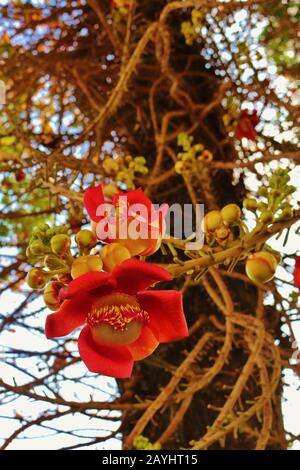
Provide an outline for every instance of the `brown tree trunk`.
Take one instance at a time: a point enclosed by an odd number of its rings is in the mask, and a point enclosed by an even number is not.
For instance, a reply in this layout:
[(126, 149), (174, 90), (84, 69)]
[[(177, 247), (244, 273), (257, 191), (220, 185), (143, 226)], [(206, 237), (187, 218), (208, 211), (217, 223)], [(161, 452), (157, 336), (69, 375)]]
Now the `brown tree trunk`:
[[(132, 154), (144, 155), (149, 163), (155, 166), (158, 151), (157, 132), (154, 128), (149, 105), (149, 94), (153, 92), (155, 107), (158, 117), (158, 128), (167, 112), (188, 110), (187, 114), (174, 119), (166, 132), (186, 131), (196, 124), (193, 134), (195, 143), (201, 143), (213, 153), (214, 161), (233, 162), (237, 156), (233, 143), (226, 133), (223, 124), (223, 113), (220, 102), (225, 90), (222, 81), (217, 78), (213, 70), (208, 71), (197, 47), (186, 46), (181, 35), (175, 33), (180, 29), (177, 15), (167, 25), (174, 34), (171, 44), (172, 53), (169, 64), (164, 68), (155, 60), (154, 51), (148, 53), (137, 70), (136, 77), (129, 91), (128, 99), (119, 109), (112, 126), (117, 129), (121, 122), (126, 122), (126, 129), (120, 128), (119, 133), (126, 136)], [(148, 359), (136, 364), (134, 378), (120, 385), (120, 389), (136, 397), (154, 399), (171, 379), (172, 366), (179, 366), (185, 356), (185, 350), (189, 350), (205, 332), (210, 331), (216, 336), (218, 332), (211, 320), (212, 316), (223, 325), (222, 315), (200, 283), (184, 289), (184, 308), (190, 329), (201, 319), (202, 325), (189, 339), (169, 345), (161, 345), (155, 354)], [(191, 441), (199, 439), (213, 423), (237, 379), (247, 359), (243, 346), (237, 342), (233, 344), (229, 360), (219, 374), (202, 390), (195, 394), (175, 429), (164, 439), (163, 449), (181, 449), (190, 446)], [(208, 166), (196, 177), (187, 182), (179, 175), (145, 188), (152, 201), (159, 203), (191, 203), (190, 185), (199, 203), (204, 203), (206, 211), (234, 202), (241, 206), (245, 192), (242, 178), (234, 184), (232, 170), (213, 170)], [(257, 436), (255, 430), (262, 426), (255, 416), (247, 426), (227, 435), (226, 439), (214, 443), (209, 449), (254, 449)], [(227, 278), (226, 284), (233, 298), (237, 310), (253, 316), (257, 303), (257, 291), (255, 287), (238, 280)], [(147, 426), (143, 434), (152, 442), (159, 440), (179, 409), (179, 404), (173, 402), (157, 413)], [(281, 384), (277, 391), (269, 449), (286, 449), (281, 410)], [(216, 344), (204, 351), (188, 372), (201, 376), (218, 356), (220, 345)], [(244, 402), (254, 400), (261, 392), (254, 373), (240, 399)], [(123, 415), (123, 432), (125, 441), (141, 414), (136, 412)], [(155, 176), (162, 176), (175, 164), (165, 148), (159, 173)], [(278, 323), (272, 325), (274, 337), (280, 339), (280, 329)], [(155, 255), (152, 260), (166, 263), (166, 256)], [(178, 150), (175, 137), (169, 145), (175, 154)], [(177, 288), (182, 288), (183, 280), (178, 279)], [(215, 101), (215, 105), (208, 112), (209, 104)], [(191, 103), (201, 105), (195, 110)]]

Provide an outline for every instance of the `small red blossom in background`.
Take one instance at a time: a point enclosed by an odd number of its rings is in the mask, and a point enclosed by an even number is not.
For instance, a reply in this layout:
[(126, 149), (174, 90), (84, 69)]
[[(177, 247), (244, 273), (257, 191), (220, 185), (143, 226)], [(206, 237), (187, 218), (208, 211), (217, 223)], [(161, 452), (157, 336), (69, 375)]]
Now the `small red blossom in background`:
[[(159, 249), (165, 228), (165, 224), (164, 220), (168, 209), (168, 207), (165, 203), (159, 210), (155, 210), (154, 206), (149, 198), (143, 192), (141, 188), (126, 193), (119, 192), (113, 196), (111, 203), (114, 208), (117, 215), (114, 224), (119, 228), (122, 224), (122, 220), (126, 223), (125, 236), (121, 236), (118, 232), (113, 235), (104, 236), (97, 231), (97, 235), (100, 240), (105, 243), (118, 242), (127, 248), (130, 252), (132, 256), (140, 255), (145, 256), (149, 256)], [(85, 193), (84, 198), (84, 204), (92, 221), (96, 224), (107, 219), (107, 214), (97, 215), (97, 211), (99, 207), (107, 202), (103, 194), (102, 185), (96, 187), (88, 188)], [(130, 236), (130, 222), (138, 222), (147, 234), (147, 237), (142, 236), (134, 239)], [(146, 216), (140, 214), (133, 209), (137, 204), (144, 208), (146, 212)], [(124, 200), (126, 207), (124, 207)]]
[(235, 133), (235, 137), (240, 140), (243, 138), (247, 138), (252, 141), (256, 140), (257, 133), (255, 129), (259, 122), (259, 119), (257, 115), (257, 111), (255, 110), (251, 113), (246, 109), (241, 111)]
[(26, 174), (24, 170), (21, 170), (16, 173), (15, 178), (17, 182), (21, 182), (25, 180), (26, 178)]
[(294, 275), (294, 283), (296, 287), (300, 288), (300, 256), (295, 256), (295, 260)]
[(85, 324), (79, 337), (78, 344), (80, 356), (90, 371), (118, 378), (128, 378), (131, 374), (134, 361), (143, 359), (152, 353), (160, 343), (172, 342), (188, 336), (188, 330), (182, 307), (182, 295), (178, 291), (165, 291), (144, 290), (160, 281), (167, 281), (172, 279), (171, 275), (161, 267), (135, 259), (129, 259), (116, 266), (112, 273), (100, 272), (89, 272), (71, 281), (64, 296), (65, 300), (58, 311), (48, 316), (46, 322), (46, 334), (48, 338), (53, 338), (65, 336), (81, 325)]

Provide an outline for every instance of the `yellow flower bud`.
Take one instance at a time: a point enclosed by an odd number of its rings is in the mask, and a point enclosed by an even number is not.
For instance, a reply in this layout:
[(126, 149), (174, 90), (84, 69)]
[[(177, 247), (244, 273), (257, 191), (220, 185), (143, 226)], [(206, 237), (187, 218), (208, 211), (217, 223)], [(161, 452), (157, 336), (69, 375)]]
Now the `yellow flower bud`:
[(265, 283), (269, 281), (273, 278), (278, 264), (276, 258), (270, 253), (266, 251), (260, 251), (249, 256), (246, 262), (246, 273), (249, 278), (253, 281), (257, 283)]
[(100, 254), (103, 264), (104, 270), (111, 272), (114, 268), (116, 266), (127, 259), (131, 258), (131, 254), (127, 248), (119, 243), (110, 243), (112, 244), (105, 245), (101, 251)]
[(32, 254), (31, 250), (29, 245), (26, 249), (26, 257), (29, 258), (29, 259), (34, 257), (33, 252)]
[(273, 213), (270, 211), (266, 211), (262, 213), (260, 217), (260, 221), (264, 223), (269, 223), (273, 221)]
[(64, 256), (70, 249), (71, 244), (71, 240), (70, 237), (64, 234), (57, 234), (51, 238), (50, 244), (52, 249), (53, 253), (59, 256)]
[(134, 158), (135, 163), (137, 163), (139, 165), (146, 165), (147, 162), (145, 158), (146, 157), (140, 156)]
[(67, 267), (66, 263), (61, 259), (54, 255), (47, 255), (44, 259), (44, 263), (46, 267), (50, 270), (55, 270), (62, 269)]
[(216, 229), (215, 234), (216, 239), (221, 241), (226, 240), (229, 236), (231, 232), (229, 228), (224, 225), (222, 225), (222, 226)]
[(59, 299), (59, 293), (60, 289), (64, 287), (64, 284), (60, 282), (56, 281), (48, 284), (45, 289), (43, 295), (44, 301), (48, 308), (52, 310), (58, 310), (62, 302)]
[(119, 169), (119, 165), (118, 165), (117, 161), (116, 161), (110, 157), (107, 157), (103, 162), (103, 168), (106, 174), (111, 175), (113, 175), (117, 173)]
[(33, 289), (43, 289), (51, 277), (51, 273), (48, 273), (44, 271), (40, 268), (31, 268), (27, 275), (26, 281), (29, 287)]
[(182, 157), (182, 161), (186, 164), (192, 164), (194, 160), (194, 159), (193, 155), (191, 153), (187, 152), (188, 153), (184, 153)]
[(117, 174), (116, 179), (121, 182), (126, 183), (124, 184), (130, 185), (132, 181), (131, 182), (131, 178), (130, 174), (125, 171), (119, 171)]
[(220, 212), (216, 210), (214, 210), (207, 213), (204, 218), (204, 228), (206, 232), (210, 232), (214, 231), (221, 226), (222, 226), (223, 220), (222, 222), (222, 217)]
[(241, 216), (241, 210), (238, 205), (234, 204), (229, 204), (225, 206), (224, 206), (221, 211), (221, 215), (224, 222), (225, 222), (229, 225), (233, 224), (239, 221)]
[(285, 219), (289, 219), (293, 217), (293, 209), (290, 207), (286, 207), (282, 209), (282, 212), (280, 218)]
[(40, 256), (44, 254), (46, 249), (47, 249), (41, 240), (35, 240), (31, 243), (30, 244), (30, 254), (34, 256)]
[(85, 229), (83, 229), (78, 232), (75, 237), (75, 240), (79, 248), (84, 249), (92, 249), (97, 243), (97, 239), (95, 235), (92, 231)]
[(255, 211), (257, 208), (257, 203), (255, 199), (251, 198), (246, 198), (243, 202), (243, 207), (251, 211)]
[(260, 188), (258, 190), (258, 195), (262, 197), (267, 197), (268, 195), (268, 189), (264, 186), (260, 186)]
[(177, 161), (175, 165), (175, 169), (176, 173), (181, 174), (183, 169), (184, 164), (183, 163), (182, 161)]
[(95, 255), (90, 255), (86, 256), (82, 256), (74, 260), (73, 265), (72, 263), (71, 274), (72, 278), (74, 279), (82, 275), (92, 271), (96, 272), (101, 271), (103, 264), (102, 260), (99, 256)]
[(102, 188), (103, 193), (104, 197), (111, 199), (112, 199), (114, 195), (118, 193), (119, 191), (116, 185), (112, 184), (108, 185), (104, 185)]
[(197, 144), (194, 146), (194, 150), (197, 152), (201, 152), (205, 149), (204, 148), (203, 144)]

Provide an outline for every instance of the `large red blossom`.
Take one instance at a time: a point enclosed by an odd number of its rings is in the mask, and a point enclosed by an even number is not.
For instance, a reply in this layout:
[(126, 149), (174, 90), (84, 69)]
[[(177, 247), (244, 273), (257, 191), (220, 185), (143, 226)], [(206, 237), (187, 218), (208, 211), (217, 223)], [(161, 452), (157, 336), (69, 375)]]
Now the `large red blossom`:
[[(160, 246), (165, 227), (165, 218), (168, 208), (167, 203), (156, 210), (150, 199), (144, 194), (141, 188), (126, 193), (121, 191), (114, 196), (111, 201), (107, 201), (103, 194), (102, 185), (89, 188), (85, 191), (84, 200), (85, 206), (92, 221), (98, 224), (96, 231), (99, 240), (106, 243), (117, 242), (125, 246), (133, 256), (137, 255), (148, 256), (154, 253)], [(109, 214), (109, 207), (113, 208), (115, 213), (113, 217)], [(132, 234), (131, 229), (138, 231)], [(100, 212), (99, 213), (99, 208), (103, 208)], [(122, 224), (125, 229), (122, 229)]]
[(257, 111), (255, 109), (251, 114), (249, 110), (245, 109), (241, 111), (241, 112), (236, 130), (235, 135), (236, 139), (248, 138), (248, 139), (253, 141), (256, 139), (257, 133), (255, 129), (255, 128), (259, 122), (259, 119), (257, 115)]
[(155, 265), (134, 259), (128, 259), (116, 267), (111, 273), (99, 272), (89, 272), (77, 278), (70, 283), (64, 296), (65, 300), (58, 311), (47, 316), (46, 323), (46, 338), (53, 338), (66, 336), (79, 326), (85, 325), (79, 337), (78, 344), (80, 356), (90, 371), (118, 378), (125, 378), (130, 377), (134, 361), (142, 359), (151, 354), (159, 344), (178, 340), (188, 336), (188, 331), (183, 311), (181, 292), (164, 290), (159, 291), (145, 290), (157, 282), (171, 280), (171, 275), (165, 270)]
[(296, 287), (300, 288), (300, 256), (295, 256), (295, 260), (294, 275), (294, 283)]

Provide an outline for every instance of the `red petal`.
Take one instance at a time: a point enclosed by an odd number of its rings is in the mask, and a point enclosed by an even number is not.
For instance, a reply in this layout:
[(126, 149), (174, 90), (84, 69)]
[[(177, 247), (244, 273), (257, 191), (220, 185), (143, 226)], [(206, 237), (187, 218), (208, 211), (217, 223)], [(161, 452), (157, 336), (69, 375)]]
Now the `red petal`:
[(300, 288), (300, 257), (298, 256), (296, 256), (295, 259), (294, 277), (294, 283), (296, 287)]
[(115, 205), (117, 201), (118, 201), (120, 197), (125, 198), (126, 196), (128, 206), (135, 204), (143, 204), (150, 212), (153, 205), (151, 201), (144, 193), (141, 188), (136, 189), (136, 190), (125, 193), (121, 192), (115, 195), (113, 199), (113, 204)]
[(126, 346), (135, 361), (143, 359), (148, 356), (152, 354), (159, 344), (159, 342), (154, 334), (150, 328), (146, 326), (144, 326), (141, 334), (139, 338), (134, 342)]
[(88, 312), (90, 307), (91, 301), (88, 296), (81, 296), (80, 298), (76, 298), (76, 301), (72, 300), (68, 300), (64, 301), (59, 310), (56, 312), (47, 316), (45, 329), (47, 338), (52, 338), (65, 336), (84, 323)]
[(98, 185), (100, 186), (88, 188), (85, 192), (84, 197), (84, 204), (89, 216), (93, 221), (98, 222), (102, 218), (96, 215), (98, 207), (105, 202), (104, 197), (102, 190), (102, 185)]
[(157, 337), (160, 342), (171, 342), (188, 336), (188, 330), (182, 306), (182, 295), (177, 291), (145, 291), (139, 293), (137, 296), (142, 308), (148, 312), (150, 317), (149, 327), (154, 329), (154, 332), (157, 332)]
[(101, 346), (95, 343), (92, 338), (89, 325), (87, 325), (82, 331), (78, 340), (78, 347), (81, 358), (87, 367), (91, 372), (98, 373), (117, 378), (127, 378), (131, 376), (133, 365), (133, 359), (126, 347), (113, 347)]
[(117, 281), (117, 290), (130, 294), (134, 294), (160, 281), (167, 281), (172, 279), (172, 277), (165, 269), (150, 263), (149, 263), (132, 258), (127, 260), (126, 260), (114, 268), (112, 272), (112, 277)]
[[(115, 287), (116, 281), (112, 277), (110, 273), (91, 271), (71, 281), (69, 285), (65, 294), (65, 298), (71, 298), (76, 295), (80, 293), (84, 293), (96, 289), (102, 288), (105, 293), (110, 291)], [(99, 291), (99, 296), (101, 293)]]

